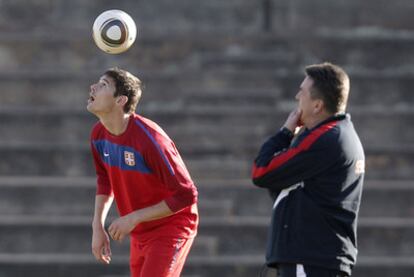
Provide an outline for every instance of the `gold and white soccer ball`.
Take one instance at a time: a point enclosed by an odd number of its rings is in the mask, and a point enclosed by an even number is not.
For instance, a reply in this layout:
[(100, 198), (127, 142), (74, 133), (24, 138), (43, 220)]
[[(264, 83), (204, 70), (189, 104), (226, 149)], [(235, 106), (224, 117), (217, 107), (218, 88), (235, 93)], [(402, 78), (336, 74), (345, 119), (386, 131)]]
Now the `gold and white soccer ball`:
[(136, 38), (137, 29), (134, 21), (129, 14), (120, 10), (107, 10), (100, 14), (95, 20), (93, 25), (92, 34), (96, 45), (105, 52), (111, 54), (118, 54), (124, 52), (129, 49), (134, 42)]

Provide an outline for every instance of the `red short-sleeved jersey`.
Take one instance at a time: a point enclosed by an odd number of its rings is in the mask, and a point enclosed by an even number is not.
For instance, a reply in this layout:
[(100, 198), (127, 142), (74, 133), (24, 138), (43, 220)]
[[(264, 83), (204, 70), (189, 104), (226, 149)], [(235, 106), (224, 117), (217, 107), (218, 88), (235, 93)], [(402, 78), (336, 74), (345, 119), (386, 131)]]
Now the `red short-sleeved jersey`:
[(144, 240), (155, 235), (171, 235), (188, 238), (195, 236), (198, 223), (197, 198), (197, 190), (173, 142), (159, 126), (150, 120), (133, 113), (130, 118), (125, 132), (118, 136), (111, 135), (100, 122), (95, 125), (91, 134), (91, 145), (97, 176), (97, 194), (114, 195), (118, 210), (121, 216), (146, 207), (165, 201), (174, 214), (168, 217), (138, 224), (131, 234), (138, 239)]

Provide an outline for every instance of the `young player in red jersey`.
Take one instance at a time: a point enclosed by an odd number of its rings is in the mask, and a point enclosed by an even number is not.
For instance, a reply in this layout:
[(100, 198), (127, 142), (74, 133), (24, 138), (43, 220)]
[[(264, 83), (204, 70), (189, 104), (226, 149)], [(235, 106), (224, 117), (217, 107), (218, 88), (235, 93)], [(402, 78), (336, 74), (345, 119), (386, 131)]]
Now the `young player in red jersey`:
[[(131, 238), (130, 268), (132, 277), (174, 277), (179, 276), (197, 231), (198, 222), (197, 201), (197, 190), (173, 142), (157, 124), (135, 113), (135, 109), (141, 95), (141, 81), (128, 72), (114, 67), (103, 74), (96, 84), (91, 85), (87, 109), (100, 119), (91, 132), (91, 146), (97, 177), (97, 189), (93, 222), (92, 251), (97, 260), (107, 264), (111, 262), (111, 254), (109, 236), (116, 241), (121, 241), (129, 234)], [(105, 220), (114, 198), (120, 215), (109, 227), (107, 232), (104, 227)]]

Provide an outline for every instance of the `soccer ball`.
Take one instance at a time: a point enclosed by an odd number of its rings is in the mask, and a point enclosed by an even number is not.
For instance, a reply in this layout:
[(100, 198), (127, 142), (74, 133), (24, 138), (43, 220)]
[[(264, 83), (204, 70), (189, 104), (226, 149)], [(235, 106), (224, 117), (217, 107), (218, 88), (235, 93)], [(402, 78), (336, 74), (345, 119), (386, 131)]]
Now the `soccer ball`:
[(136, 39), (136, 26), (134, 20), (126, 12), (119, 10), (107, 10), (102, 13), (95, 19), (92, 31), (92, 35), (96, 45), (105, 52), (111, 54), (118, 54), (124, 52), (129, 49)]

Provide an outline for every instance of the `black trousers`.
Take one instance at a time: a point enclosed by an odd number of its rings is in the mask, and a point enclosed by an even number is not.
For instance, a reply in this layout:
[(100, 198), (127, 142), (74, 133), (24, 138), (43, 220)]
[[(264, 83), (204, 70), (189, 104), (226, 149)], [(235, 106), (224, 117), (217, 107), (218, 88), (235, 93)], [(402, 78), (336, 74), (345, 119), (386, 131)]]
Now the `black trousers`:
[(340, 271), (319, 267), (305, 265), (289, 264), (278, 264), (277, 269), (271, 268), (264, 269), (262, 272), (261, 277), (350, 277), (345, 273)]

